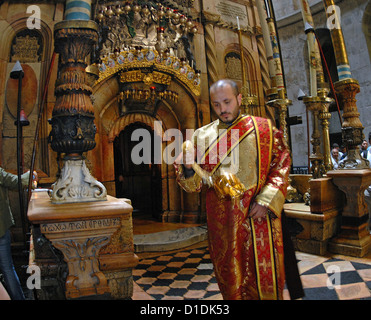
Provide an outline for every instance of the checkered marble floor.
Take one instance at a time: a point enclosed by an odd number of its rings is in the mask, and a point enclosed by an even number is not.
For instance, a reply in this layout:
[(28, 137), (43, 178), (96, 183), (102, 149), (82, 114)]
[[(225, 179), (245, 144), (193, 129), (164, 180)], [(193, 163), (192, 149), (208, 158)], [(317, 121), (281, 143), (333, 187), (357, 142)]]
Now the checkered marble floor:
[[(134, 282), (134, 291), (133, 300), (222, 300), (217, 283), (215, 279), (207, 245), (194, 248), (188, 248), (170, 253), (161, 253), (141, 258), (139, 264), (133, 272)], [(371, 300), (371, 258), (360, 259), (342, 256), (328, 256), (324, 257), (297, 252), (298, 265), (305, 294), (304, 300), (347, 300), (364, 299)], [(289, 294), (285, 289), (284, 298), (289, 300)]]
[(208, 251), (207, 246), (194, 249), (190, 249), (163, 255), (156, 257), (142, 259), (136, 268), (133, 272), (135, 283), (147, 294), (152, 298), (156, 300), (169, 299), (180, 300), (203, 299), (212, 298), (220, 299), (219, 289), (214, 276), (213, 268)]

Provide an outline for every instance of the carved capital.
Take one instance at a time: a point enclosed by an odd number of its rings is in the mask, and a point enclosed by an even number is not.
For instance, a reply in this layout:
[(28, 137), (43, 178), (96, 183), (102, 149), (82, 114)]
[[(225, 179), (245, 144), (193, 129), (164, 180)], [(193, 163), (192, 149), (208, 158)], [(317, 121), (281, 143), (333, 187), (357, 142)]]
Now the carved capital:
[(53, 245), (63, 253), (69, 269), (69, 274), (66, 280), (66, 298), (77, 298), (81, 296), (98, 295), (111, 292), (107, 284), (107, 280), (104, 275), (99, 269), (97, 254), (100, 248), (109, 242), (109, 238), (105, 236), (100, 237), (93, 237), (85, 239), (66, 240), (58, 241), (52, 241)]
[(83, 296), (100, 295), (110, 292), (106, 277), (99, 267), (99, 250), (103, 247), (108, 244), (112, 236), (121, 225), (120, 218), (96, 218), (98, 219), (66, 220), (62, 220), (40, 224), (41, 232), (52, 242), (53, 246), (61, 251), (68, 266), (68, 274), (65, 285), (66, 287), (66, 298), (71, 299), (78, 298)]
[(85, 163), (85, 160), (66, 160), (61, 172), (61, 176), (53, 185), (53, 190), (51, 196), (52, 203), (67, 203), (85, 201), (93, 201), (106, 200), (107, 192), (103, 184), (97, 181), (90, 173)]

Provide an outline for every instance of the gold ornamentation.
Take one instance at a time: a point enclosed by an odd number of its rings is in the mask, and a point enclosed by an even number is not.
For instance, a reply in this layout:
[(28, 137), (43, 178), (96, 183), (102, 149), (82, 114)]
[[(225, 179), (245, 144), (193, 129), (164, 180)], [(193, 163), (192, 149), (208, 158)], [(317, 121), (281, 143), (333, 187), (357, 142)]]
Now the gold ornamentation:
[(152, 85), (150, 84), (156, 83), (166, 85), (170, 85), (171, 83), (171, 76), (164, 74), (160, 72), (153, 71), (152, 73), (146, 74), (141, 72), (141, 70), (133, 70), (131, 71), (121, 72), (120, 77), (120, 82), (125, 83), (139, 82), (143, 82), (147, 85)]
[[(197, 163), (193, 163), (192, 166), (193, 169), (202, 179), (209, 187), (213, 187), (220, 198), (226, 198), (237, 199), (241, 198), (246, 190), (245, 186), (241, 182), (236, 175), (226, 172), (222, 171), (219, 175), (214, 175), (202, 169)], [(182, 146), (183, 154), (192, 153), (194, 149), (192, 141), (186, 140)]]
[(151, 74), (153, 77), (153, 82), (168, 85), (170, 85), (173, 77), (187, 86), (191, 90), (194, 95), (198, 96), (201, 94), (200, 83), (200, 73), (196, 72), (193, 68), (176, 57), (170, 56), (166, 58), (162, 58), (156, 50), (148, 49), (143, 49), (138, 52), (138, 50), (123, 51), (113, 56), (104, 58), (98, 67), (100, 72), (99, 77), (95, 84), (99, 83), (119, 72), (121, 72), (120, 79), (121, 82), (133, 82), (150, 81), (150, 78), (143, 79), (147, 74), (142, 73), (140, 70), (132, 70), (135, 69), (154, 69)]

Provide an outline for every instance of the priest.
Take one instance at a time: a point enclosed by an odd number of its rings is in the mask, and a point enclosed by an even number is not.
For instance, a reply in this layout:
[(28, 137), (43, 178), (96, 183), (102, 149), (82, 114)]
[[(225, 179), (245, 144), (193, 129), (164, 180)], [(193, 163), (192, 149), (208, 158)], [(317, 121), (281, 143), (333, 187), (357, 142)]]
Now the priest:
[[(303, 295), (292, 244), (287, 233), (282, 232), (283, 215), (282, 210), (285, 199), (291, 162), (290, 153), (281, 131), (275, 128), (269, 119), (240, 114), (240, 108), (242, 97), (235, 82), (228, 79), (216, 81), (210, 88), (211, 105), (219, 119), (196, 130), (192, 137), (193, 148), (189, 151), (181, 153), (175, 162), (177, 181), (186, 192), (199, 192), (206, 181), (211, 187), (207, 189), (206, 202), (210, 257), (213, 263), (216, 278), (221, 292), (224, 299), (265, 300), (283, 299), (283, 291), (286, 279), (285, 272), (291, 274), (287, 281), (291, 298), (297, 299)], [(232, 189), (236, 184), (242, 185), (244, 189), (239, 188), (236, 196), (221, 193), (220, 190)], [(202, 168), (201, 173), (195, 166)]]

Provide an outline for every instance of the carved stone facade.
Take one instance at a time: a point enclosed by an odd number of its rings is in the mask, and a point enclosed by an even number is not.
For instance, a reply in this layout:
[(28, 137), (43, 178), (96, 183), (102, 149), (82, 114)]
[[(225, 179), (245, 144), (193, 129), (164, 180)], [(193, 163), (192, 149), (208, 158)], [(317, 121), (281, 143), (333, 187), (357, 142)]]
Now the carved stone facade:
[[(46, 192), (36, 192), (33, 196), (28, 214), (29, 219), (33, 224), (33, 242), (31, 258), (31, 264), (35, 264), (41, 268), (41, 290), (38, 294), (39, 299), (77, 299), (86, 297), (122, 299), (128, 299), (132, 296), (133, 290), (132, 275), (131, 270), (138, 264), (138, 259), (134, 253), (131, 213), (133, 209), (128, 202), (123, 199), (116, 199), (109, 196), (108, 201), (52, 205)], [(58, 259), (62, 252), (64, 262)], [(50, 287), (54, 287), (58, 290), (52, 291)], [(64, 269), (64, 273), (59, 271)]]

